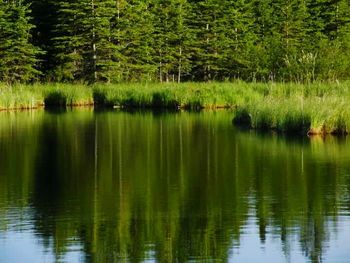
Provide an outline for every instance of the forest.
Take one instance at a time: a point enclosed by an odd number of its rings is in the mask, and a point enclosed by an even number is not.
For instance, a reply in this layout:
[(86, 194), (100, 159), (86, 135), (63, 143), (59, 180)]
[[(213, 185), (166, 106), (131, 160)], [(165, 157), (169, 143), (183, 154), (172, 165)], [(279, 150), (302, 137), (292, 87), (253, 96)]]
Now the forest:
[(5, 83), (52, 82), (108, 83), (149, 81), (155, 82), (210, 81), (228, 81), (237, 80), (265, 82), (272, 81), (294, 82), (329, 81), (348, 79), (350, 75), (350, 2), (345, 0), (163, 0), (0, 0), (0, 81)]
[[(0, 262), (51, 262), (77, 262), (285, 262), (332, 262), (349, 259), (350, 205), (350, 127), (350, 0), (0, 0)], [(245, 251), (251, 260), (239, 260)], [(68, 257), (80, 255), (80, 261)], [(10, 260), (20, 255), (22, 260)]]

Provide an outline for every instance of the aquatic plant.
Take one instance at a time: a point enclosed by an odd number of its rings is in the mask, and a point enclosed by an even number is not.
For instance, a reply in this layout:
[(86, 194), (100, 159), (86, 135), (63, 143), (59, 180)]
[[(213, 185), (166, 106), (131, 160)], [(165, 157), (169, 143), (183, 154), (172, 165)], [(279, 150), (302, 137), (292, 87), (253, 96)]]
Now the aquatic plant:
[(160, 108), (197, 110), (204, 109), (231, 108), (235, 109), (234, 124), (243, 125), (250, 128), (262, 130), (273, 130), (286, 133), (319, 134), (346, 134), (350, 132), (350, 91), (348, 82), (338, 83), (312, 83), (308, 84), (288, 83), (248, 83), (240, 81), (235, 82), (190, 83), (137, 83), (99, 84), (88, 86), (81, 84), (54, 84), (17, 85), (13, 86), (0, 85), (0, 109), (27, 109), (36, 108), (45, 105), (45, 107), (95, 105), (106, 107), (135, 108)]

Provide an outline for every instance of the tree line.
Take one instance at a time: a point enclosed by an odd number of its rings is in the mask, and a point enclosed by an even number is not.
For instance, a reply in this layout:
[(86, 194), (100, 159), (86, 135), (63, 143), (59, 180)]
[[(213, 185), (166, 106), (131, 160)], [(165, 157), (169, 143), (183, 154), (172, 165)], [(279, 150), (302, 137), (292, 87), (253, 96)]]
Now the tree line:
[(301, 82), (317, 80), (333, 80), (350, 78), (350, 3), (346, 0), (135, 0), (0, 0), (0, 80), (6, 82), (42, 80), (47, 81), (79, 81), (90, 82), (155, 81), (166, 82), (226, 80), (241, 79), (248, 81), (294, 81)]

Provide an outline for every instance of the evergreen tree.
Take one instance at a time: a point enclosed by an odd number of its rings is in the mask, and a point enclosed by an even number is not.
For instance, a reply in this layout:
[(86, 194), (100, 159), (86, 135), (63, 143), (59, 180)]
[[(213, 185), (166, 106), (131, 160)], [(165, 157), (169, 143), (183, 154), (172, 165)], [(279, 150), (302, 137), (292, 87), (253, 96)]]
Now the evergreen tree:
[(112, 53), (113, 61), (115, 62), (112, 81), (123, 81), (126, 79), (125, 72), (125, 68), (124, 68), (126, 64), (127, 58), (122, 52), (126, 45), (127, 44), (124, 25), (124, 18), (125, 9), (127, 5), (127, 0), (116, 0), (116, 12), (114, 16), (111, 20), (111, 35), (112, 43), (115, 45), (113, 55)]
[(218, 62), (220, 54), (218, 52), (218, 39), (217, 37), (218, 21), (221, 15), (221, 1), (213, 0), (202, 0), (200, 1), (191, 1), (191, 8), (190, 25), (192, 32), (194, 41), (192, 43), (192, 67), (193, 69), (192, 74), (195, 79), (207, 81), (212, 80), (216, 78), (219, 70), (218, 66)]
[(93, 77), (92, 81), (102, 81), (109, 82), (114, 78), (114, 74), (117, 67), (118, 66), (115, 54), (118, 51), (113, 38), (113, 21), (117, 15), (115, 0), (91, 0), (91, 4), (92, 14), (90, 22), (91, 33), (91, 53), (87, 53), (87, 60), (91, 59), (90, 70)]
[(229, 79), (245, 77), (243, 78), (249, 78), (250, 60), (249, 54), (253, 45), (256, 40), (252, 30), (253, 22), (253, 15), (251, 3), (244, 0), (233, 1), (227, 0), (221, 1), (221, 8), (220, 15), (218, 19), (216, 34), (218, 39), (218, 45), (217, 50), (218, 54), (218, 64), (219, 78), (222, 79), (227, 78)]
[(308, 30), (306, 21), (308, 17), (307, 8), (305, 0), (289, 0), (287, 1), (281, 1), (283, 5), (276, 6), (275, 15), (279, 9), (281, 11), (279, 19), (280, 19), (279, 24), (275, 27), (274, 31), (278, 39), (279, 35), (275, 32), (280, 32), (281, 46), (281, 52), (280, 57), (284, 60), (281, 62), (277, 61), (279, 68), (279, 74), (282, 80), (301, 81), (304, 77), (303, 71), (300, 64), (309, 63), (304, 55), (306, 51), (307, 43), (305, 42)]
[(0, 80), (10, 83), (20, 81), (24, 81), (26, 82), (32, 80), (37, 76), (38, 72), (35, 68), (37, 61), (36, 56), (38, 53), (38, 49), (33, 46), (30, 42), (30, 33), (29, 33), (33, 26), (29, 23), (29, 15), (28, 6), (19, 1), (12, 1), (8, 2), (3, 0), (0, 0)]
[(57, 22), (54, 26), (52, 42), (53, 44), (54, 52), (55, 66), (53, 74), (56, 80), (61, 81), (81, 79), (85, 76), (83, 56), (86, 49), (88, 49), (88, 38), (87, 40), (84, 34), (88, 32), (86, 24), (84, 22), (87, 17), (87, 9), (88, 5), (87, 1), (63, 1), (65, 0), (55, 2), (55, 7), (57, 11)]
[(260, 79), (269, 80), (292, 80), (296, 81), (301, 80), (303, 74), (299, 64), (307, 52), (308, 41), (306, 37), (308, 30), (307, 22), (308, 18), (307, 6), (304, 0), (279, 0), (271, 1), (254, 1), (254, 12), (256, 17), (253, 28), (258, 37), (257, 44), (252, 53), (255, 57), (254, 64), (256, 68), (256, 74)]
[(29, 6), (31, 18), (31, 22), (34, 26), (31, 30), (33, 44), (39, 48), (42, 52), (38, 54), (39, 63), (38, 64), (38, 69), (43, 73), (41, 77), (45, 80), (51, 80), (53, 76), (50, 74), (55, 67), (54, 52), (54, 47), (52, 42), (54, 29), (57, 23), (57, 19), (56, 0), (26, 0), (27, 5)]
[(118, 47), (118, 51), (116, 55), (118, 60), (122, 63), (119, 67), (120, 69), (118, 74), (123, 75), (122, 80), (130, 81), (141, 80), (153, 80), (157, 79), (157, 65), (154, 59), (155, 57), (154, 40), (154, 15), (151, 10), (152, 4), (151, 0), (130, 0), (125, 2), (120, 0), (119, 4), (118, 27), (114, 29)]
[(349, 44), (350, 36), (350, 5), (348, 1), (344, 0), (339, 0), (335, 1), (322, 1), (319, 7), (322, 11), (319, 19), (323, 22), (322, 33), (324, 37), (320, 43), (318, 51), (319, 55), (319, 58), (317, 62), (317, 72), (321, 80), (322, 79), (332, 79), (332, 80), (340, 78), (344, 79), (349, 77), (350, 62), (350, 55), (349, 57), (350, 48)]
[(253, 23), (253, 16), (251, 3), (243, 0), (239, 1), (232, 1), (226, 0), (222, 1), (212, 0), (206, 0), (198, 2), (192, 2), (192, 9), (191, 28), (194, 35), (194, 40), (192, 44), (193, 55), (192, 58), (193, 74), (196, 79), (203, 80), (234, 78), (240, 78), (242, 74), (247, 76), (247, 70), (250, 66), (250, 62), (248, 52), (253, 44), (255, 36), (252, 33), (251, 27)]
[(169, 80), (180, 82), (183, 74), (185, 74), (189, 67), (189, 57), (190, 53), (189, 48), (189, 42), (190, 34), (186, 19), (188, 14), (187, 13), (189, 6), (186, 0), (173, 0), (161, 1), (157, 0), (154, 7), (155, 27), (154, 38), (156, 39), (155, 44), (155, 58), (158, 65), (159, 77), (159, 81), (171, 81)]
[[(247, 80), (257, 80), (310, 81), (318, 78), (322, 79), (349, 78), (350, 61), (348, 44), (350, 39), (350, 3), (346, 0), (236, 0), (56, 0), (18, 0), (10, 1), (0, 0), (0, 33), (1, 79), (9, 81), (29, 81), (39, 72), (34, 69), (39, 69), (46, 80), (67, 81), (109, 82), (114, 81), (167, 81), (196, 80), (200, 81), (221, 80), (240, 78)], [(38, 52), (38, 47), (45, 52)]]
[(58, 80), (68, 80), (83, 79), (91, 82), (96, 81), (111, 81), (117, 63), (113, 55), (117, 49), (116, 45), (113, 43), (112, 34), (112, 22), (117, 13), (115, 6), (115, 2), (111, 0), (84, 0), (66, 1), (56, 1), (57, 11), (57, 24), (55, 28), (55, 36), (53, 40), (56, 53), (55, 57), (57, 66), (55, 74)]
[(272, 26), (274, 22), (273, 15), (272, 4), (271, 0), (262, 1), (260, 0), (254, 0), (251, 2), (251, 6), (253, 14), (253, 24), (252, 29), (253, 33), (256, 38), (253, 45), (249, 49), (250, 62), (251, 78), (254, 80), (258, 80), (265, 81), (270, 80), (274, 78), (273, 73), (271, 62), (273, 55), (270, 51), (273, 49), (274, 43), (272, 35), (273, 33)]

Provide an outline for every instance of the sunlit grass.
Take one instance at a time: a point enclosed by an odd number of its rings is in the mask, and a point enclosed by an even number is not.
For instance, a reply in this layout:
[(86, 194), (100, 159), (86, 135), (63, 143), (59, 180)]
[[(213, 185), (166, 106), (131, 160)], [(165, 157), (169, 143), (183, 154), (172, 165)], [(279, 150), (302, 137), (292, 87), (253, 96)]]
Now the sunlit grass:
[(350, 92), (347, 83), (339, 84), (323, 84), (318, 83), (310, 85), (290, 84), (271, 84), (267, 92), (262, 96), (257, 98), (254, 102), (245, 104), (237, 108), (235, 116), (234, 122), (238, 124), (243, 124), (255, 129), (266, 130), (274, 130), (282, 132), (317, 134), (346, 134), (350, 132)]
[(238, 81), (231, 83), (220, 83), (216, 82), (208, 83), (136, 83), (114, 84), (97, 84), (93, 86), (88, 86), (81, 84), (51, 84), (17, 85), (10, 87), (0, 83), (0, 109), (26, 109), (35, 108), (45, 105), (45, 107), (89, 105), (99, 105), (104, 107), (139, 108), (201, 109), (231, 108), (235, 110), (234, 122), (254, 129), (267, 130), (273, 130), (286, 133), (319, 134), (333, 133), (338, 134), (345, 134), (350, 133), (350, 93), (349, 82), (339, 83), (319, 83), (307, 84), (285, 83), (247, 83)]
[(43, 97), (41, 92), (36, 87), (19, 85), (11, 87), (4, 85), (0, 85), (0, 110), (19, 109), (28, 109), (37, 108), (43, 105)]
[(44, 98), (44, 102), (45, 106), (74, 106), (89, 105), (93, 105), (92, 88), (84, 85), (78, 84), (73, 85), (65, 84), (52, 84), (50, 85), (39, 85), (38, 87), (42, 92)]

